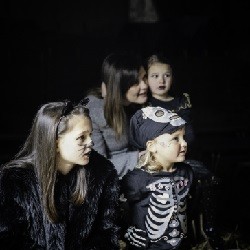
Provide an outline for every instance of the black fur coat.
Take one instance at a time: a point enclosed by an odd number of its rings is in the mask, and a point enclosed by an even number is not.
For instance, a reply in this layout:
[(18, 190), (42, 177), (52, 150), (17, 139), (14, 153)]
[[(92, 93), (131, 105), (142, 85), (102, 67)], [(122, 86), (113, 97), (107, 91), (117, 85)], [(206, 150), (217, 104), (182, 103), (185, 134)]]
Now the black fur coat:
[(69, 200), (70, 187), (78, 170), (77, 166), (66, 176), (58, 174), (58, 177), (55, 189), (56, 202), (60, 220), (56, 223), (52, 223), (45, 218), (39, 197), (39, 188), (36, 176), (33, 168), (27, 167), (26, 168), (14, 167), (0, 170), (0, 249), (37, 249), (57, 250), (68, 249), (77, 250), (84, 249), (88, 250), (92, 249), (105, 250), (118, 249), (118, 228), (116, 222), (117, 208), (119, 193), (118, 179), (116, 171), (111, 163), (93, 150), (90, 157), (90, 162), (86, 167), (86, 172), (88, 187), (87, 195), (83, 205), (77, 206), (72, 204)]

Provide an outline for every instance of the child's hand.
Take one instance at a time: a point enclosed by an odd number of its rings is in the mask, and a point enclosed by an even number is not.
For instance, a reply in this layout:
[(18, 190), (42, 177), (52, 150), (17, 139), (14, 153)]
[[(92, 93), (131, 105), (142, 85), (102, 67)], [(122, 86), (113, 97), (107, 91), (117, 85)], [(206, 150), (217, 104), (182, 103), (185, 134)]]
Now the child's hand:
[(140, 229), (138, 229), (134, 227), (130, 226), (127, 230), (127, 231), (124, 237), (127, 239), (130, 244), (135, 246), (138, 247), (146, 247), (147, 243), (147, 236), (146, 232)]

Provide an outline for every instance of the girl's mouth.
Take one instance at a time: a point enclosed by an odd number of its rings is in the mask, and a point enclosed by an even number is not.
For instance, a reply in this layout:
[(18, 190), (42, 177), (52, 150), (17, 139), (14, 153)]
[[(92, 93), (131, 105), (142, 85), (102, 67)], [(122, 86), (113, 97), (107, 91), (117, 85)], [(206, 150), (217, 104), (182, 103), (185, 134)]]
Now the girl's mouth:
[(141, 92), (143, 93), (139, 93), (138, 96), (146, 96), (148, 94), (145, 92)]
[(158, 89), (161, 90), (165, 90), (166, 88), (166, 86), (159, 86)]
[(182, 151), (180, 151), (179, 155), (185, 155), (186, 153), (186, 151), (184, 150)]
[(91, 150), (90, 150), (86, 153), (84, 153), (85, 156), (89, 156), (91, 154)]
[[(86, 147), (85, 147), (80, 150), (81, 152), (81, 156), (83, 157), (84, 156), (88, 156), (89, 157), (91, 153), (91, 149), (86, 149)], [(87, 151), (87, 152), (86, 153), (86, 151)]]

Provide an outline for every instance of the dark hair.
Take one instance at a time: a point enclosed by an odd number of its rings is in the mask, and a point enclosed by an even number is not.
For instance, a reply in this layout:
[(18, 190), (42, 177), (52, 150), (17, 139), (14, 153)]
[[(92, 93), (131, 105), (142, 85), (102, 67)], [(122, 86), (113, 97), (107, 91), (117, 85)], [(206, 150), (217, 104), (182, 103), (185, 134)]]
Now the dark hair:
[[(48, 217), (53, 222), (57, 220), (57, 214), (54, 197), (54, 191), (57, 173), (56, 160), (57, 137), (66, 132), (69, 128), (69, 121), (73, 115), (83, 115), (89, 119), (88, 109), (81, 105), (72, 106), (71, 112), (64, 116), (62, 116), (65, 108), (65, 102), (52, 102), (42, 106), (38, 111), (33, 121), (33, 124), (29, 135), (20, 151), (17, 154), (14, 159), (5, 165), (5, 167), (24, 167), (33, 166), (37, 176), (41, 189), (42, 201)], [(86, 194), (87, 187), (85, 173), (85, 168), (80, 168), (77, 178), (74, 192), (72, 196), (72, 201), (76, 204), (82, 204)]]
[(124, 110), (123, 101), (125, 98), (126, 93), (131, 86), (139, 82), (139, 71), (142, 66), (142, 62), (139, 56), (134, 54), (128, 53), (112, 53), (105, 58), (102, 65), (102, 80), (105, 84), (107, 89), (106, 94), (104, 108), (104, 115), (108, 125), (113, 128), (117, 136), (118, 137), (122, 135), (125, 130), (126, 119), (126, 115)]

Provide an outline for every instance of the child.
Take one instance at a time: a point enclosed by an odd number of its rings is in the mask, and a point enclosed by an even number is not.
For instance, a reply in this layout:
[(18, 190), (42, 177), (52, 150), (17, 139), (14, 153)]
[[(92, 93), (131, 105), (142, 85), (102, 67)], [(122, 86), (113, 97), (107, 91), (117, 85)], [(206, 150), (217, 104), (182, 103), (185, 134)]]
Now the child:
[(189, 94), (185, 93), (179, 96), (175, 97), (171, 96), (169, 92), (173, 81), (172, 68), (169, 62), (163, 55), (159, 54), (155, 54), (148, 58), (146, 67), (147, 71), (147, 82), (149, 86), (150, 92), (149, 103), (153, 106), (159, 106), (176, 113), (180, 116), (187, 122), (186, 127), (186, 139), (189, 146), (193, 142), (194, 138), (194, 133), (192, 125), (191, 108), (192, 106), (190, 100)]
[(137, 111), (131, 119), (130, 126), (131, 144), (139, 149), (146, 149), (145, 154), (141, 156), (137, 168), (127, 174), (122, 181), (122, 188), (129, 204), (131, 215), (131, 223), (125, 236), (129, 244), (129, 249), (177, 249), (180, 245), (186, 233), (186, 200), (192, 181), (192, 171), (189, 165), (183, 163), (187, 149), (187, 144), (185, 140), (185, 121), (176, 114), (168, 111), (160, 107), (147, 107)]
[[(176, 113), (187, 122), (185, 129), (186, 130), (185, 137), (189, 146), (189, 158), (192, 158), (192, 153), (190, 155), (190, 145), (193, 144), (195, 138), (192, 123), (191, 109), (192, 107), (189, 96), (187, 93), (175, 97), (170, 95), (170, 89), (172, 84), (173, 76), (172, 68), (169, 61), (161, 54), (154, 54), (147, 59), (146, 72), (147, 70), (147, 80), (150, 91), (149, 104), (154, 107), (159, 106)], [(188, 159), (187, 161), (191, 166), (194, 172), (194, 182), (198, 184), (193, 184), (194, 188), (192, 194), (193, 199), (190, 202), (190, 212), (188, 212), (189, 218), (194, 219), (194, 221), (199, 228), (201, 223), (193, 218), (198, 217), (197, 214), (202, 213), (203, 217), (203, 221), (202, 230), (204, 230), (211, 246), (215, 249), (223, 249), (223, 243), (218, 234), (215, 223), (216, 210), (215, 205), (217, 180), (215, 177), (202, 162)], [(202, 229), (196, 228), (196, 235)]]
[(59, 250), (68, 249), (118, 249), (118, 228), (116, 220), (119, 192), (118, 178), (117, 173), (112, 163), (92, 149), (92, 141), (91, 137), (92, 125), (86, 106), (86, 101), (74, 106), (71, 102), (54, 102), (45, 104), (38, 110), (29, 135), (22, 148), (13, 160), (4, 165), (0, 170), (0, 249), (55, 249)]

